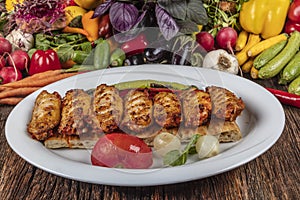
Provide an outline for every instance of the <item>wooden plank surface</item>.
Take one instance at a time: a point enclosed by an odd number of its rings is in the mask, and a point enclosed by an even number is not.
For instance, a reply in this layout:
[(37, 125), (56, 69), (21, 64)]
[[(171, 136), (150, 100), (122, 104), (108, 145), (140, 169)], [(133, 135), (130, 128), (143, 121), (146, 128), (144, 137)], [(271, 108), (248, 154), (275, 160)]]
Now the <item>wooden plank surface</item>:
[[(14, 152), (9, 146), (5, 137), (5, 122), (13, 106), (0, 105), (0, 199), (6, 200), (17, 199), (110, 199), (126, 199), (130, 200), (139, 199), (149, 199), (153, 200), (166, 199), (186, 199), (190, 200), (195, 199), (264, 199), (298, 199), (300, 195), (300, 178), (299, 174), (300, 164), (300, 155), (299, 151), (300, 147), (300, 109), (283, 105), (286, 117), (286, 124), (283, 133), (277, 142), (267, 152), (250, 162), (228, 172), (199, 180), (182, 183), (168, 185), (145, 187), (119, 187), (86, 183), (67, 179), (51, 174), (33, 166), (25, 161)], [(286, 89), (282, 86), (278, 86), (275, 82), (269, 81), (256, 81), (262, 85), (282, 89)]]

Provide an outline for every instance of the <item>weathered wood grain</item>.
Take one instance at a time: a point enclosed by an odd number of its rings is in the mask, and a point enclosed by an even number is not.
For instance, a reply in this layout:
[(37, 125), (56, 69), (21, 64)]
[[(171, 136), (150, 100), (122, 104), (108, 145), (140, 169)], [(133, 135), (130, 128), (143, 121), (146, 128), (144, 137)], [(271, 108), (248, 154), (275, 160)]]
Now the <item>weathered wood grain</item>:
[[(6, 141), (4, 129), (5, 123), (8, 116), (13, 107), (11, 106), (0, 106), (0, 199), (6, 200), (17, 199), (43, 199), (47, 200), (56, 199), (126, 199), (131, 200), (140, 199), (144, 200), (177, 199), (197, 200), (200, 199), (226, 199), (266, 199), (298, 199), (300, 194), (300, 178), (299, 174), (300, 162), (300, 120), (300, 109), (283, 105), (286, 117), (286, 124), (282, 135), (273, 147), (262, 155), (250, 162), (228, 172), (199, 180), (182, 183), (167, 185), (147, 187), (118, 187), (85, 183), (63, 178), (49, 173), (37, 168), (23, 160), (11, 149)], [(275, 81), (258, 81), (261, 85), (285, 90), (285, 86), (278, 86)]]

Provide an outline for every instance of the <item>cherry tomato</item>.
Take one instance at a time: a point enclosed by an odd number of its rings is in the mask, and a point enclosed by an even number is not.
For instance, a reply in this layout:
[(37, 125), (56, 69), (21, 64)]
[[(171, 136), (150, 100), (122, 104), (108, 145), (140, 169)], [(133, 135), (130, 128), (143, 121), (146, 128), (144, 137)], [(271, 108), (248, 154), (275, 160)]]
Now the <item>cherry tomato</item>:
[(103, 136), (98, 140), (93, 149), (91, 155), (91, 161), (93, 165), (107, 167), (131, 168), (132, 169), (145, 169), (150, 167), (153, 163), (152, 152), (151, 148), (142, 140), (135, 136), (122, 133), (110, 133), (112, 134), (107, 134)]
[(292, 2), (289, 9), (288, 14), (288, 18), (293, 21), (297, 23), (300, 23), (300, 0), (296, 0)]

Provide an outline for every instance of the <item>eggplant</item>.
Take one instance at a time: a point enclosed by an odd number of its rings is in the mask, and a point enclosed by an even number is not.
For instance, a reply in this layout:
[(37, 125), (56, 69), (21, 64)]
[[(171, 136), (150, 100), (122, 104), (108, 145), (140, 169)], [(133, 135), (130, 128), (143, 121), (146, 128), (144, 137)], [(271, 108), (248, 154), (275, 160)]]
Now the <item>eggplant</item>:
[(184, 65), (191, 66), (191, 53), (188, 47), (189, 46), (185, 46), (183, 49), (177, 52), (174, 52), (172, 57), (172, 61), (171, 63), (175, 65)]
[(144, 56), (142, 52), (141, 54), (135, 54), (126, 58), (124, 61), (124, 66), (138, 65), (145, 64)]
[(159, 48), (146, 48), (144, 52), (145, 57), (146, 61), (146, 62), (151, 63), (170, 63), (170, 59), (172, 55), (170, 51), (166, 50), (162, 47), (157, 47)]

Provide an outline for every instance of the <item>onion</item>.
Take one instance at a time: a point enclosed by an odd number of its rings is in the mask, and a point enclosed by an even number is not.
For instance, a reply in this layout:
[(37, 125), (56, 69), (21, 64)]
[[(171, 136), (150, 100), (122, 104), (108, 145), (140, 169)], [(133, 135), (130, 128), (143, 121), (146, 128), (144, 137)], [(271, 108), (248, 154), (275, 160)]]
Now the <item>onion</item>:
[(219, 152), (219, 143), (218, 138), (212, 135), (204, 135), (199, 138), (196, 143), (196, 150), (200, 159), (208, 158), (217, 155)]
[(163, 157), (164, 155), (173, 150), (180, 150), (181, 146), (181, 143), (178, 137), (175, 136), (170, 133), (166, 132), (163, 132), (155, 136), (153, 143), (154, 149), (155, 149), (157, 154)]

